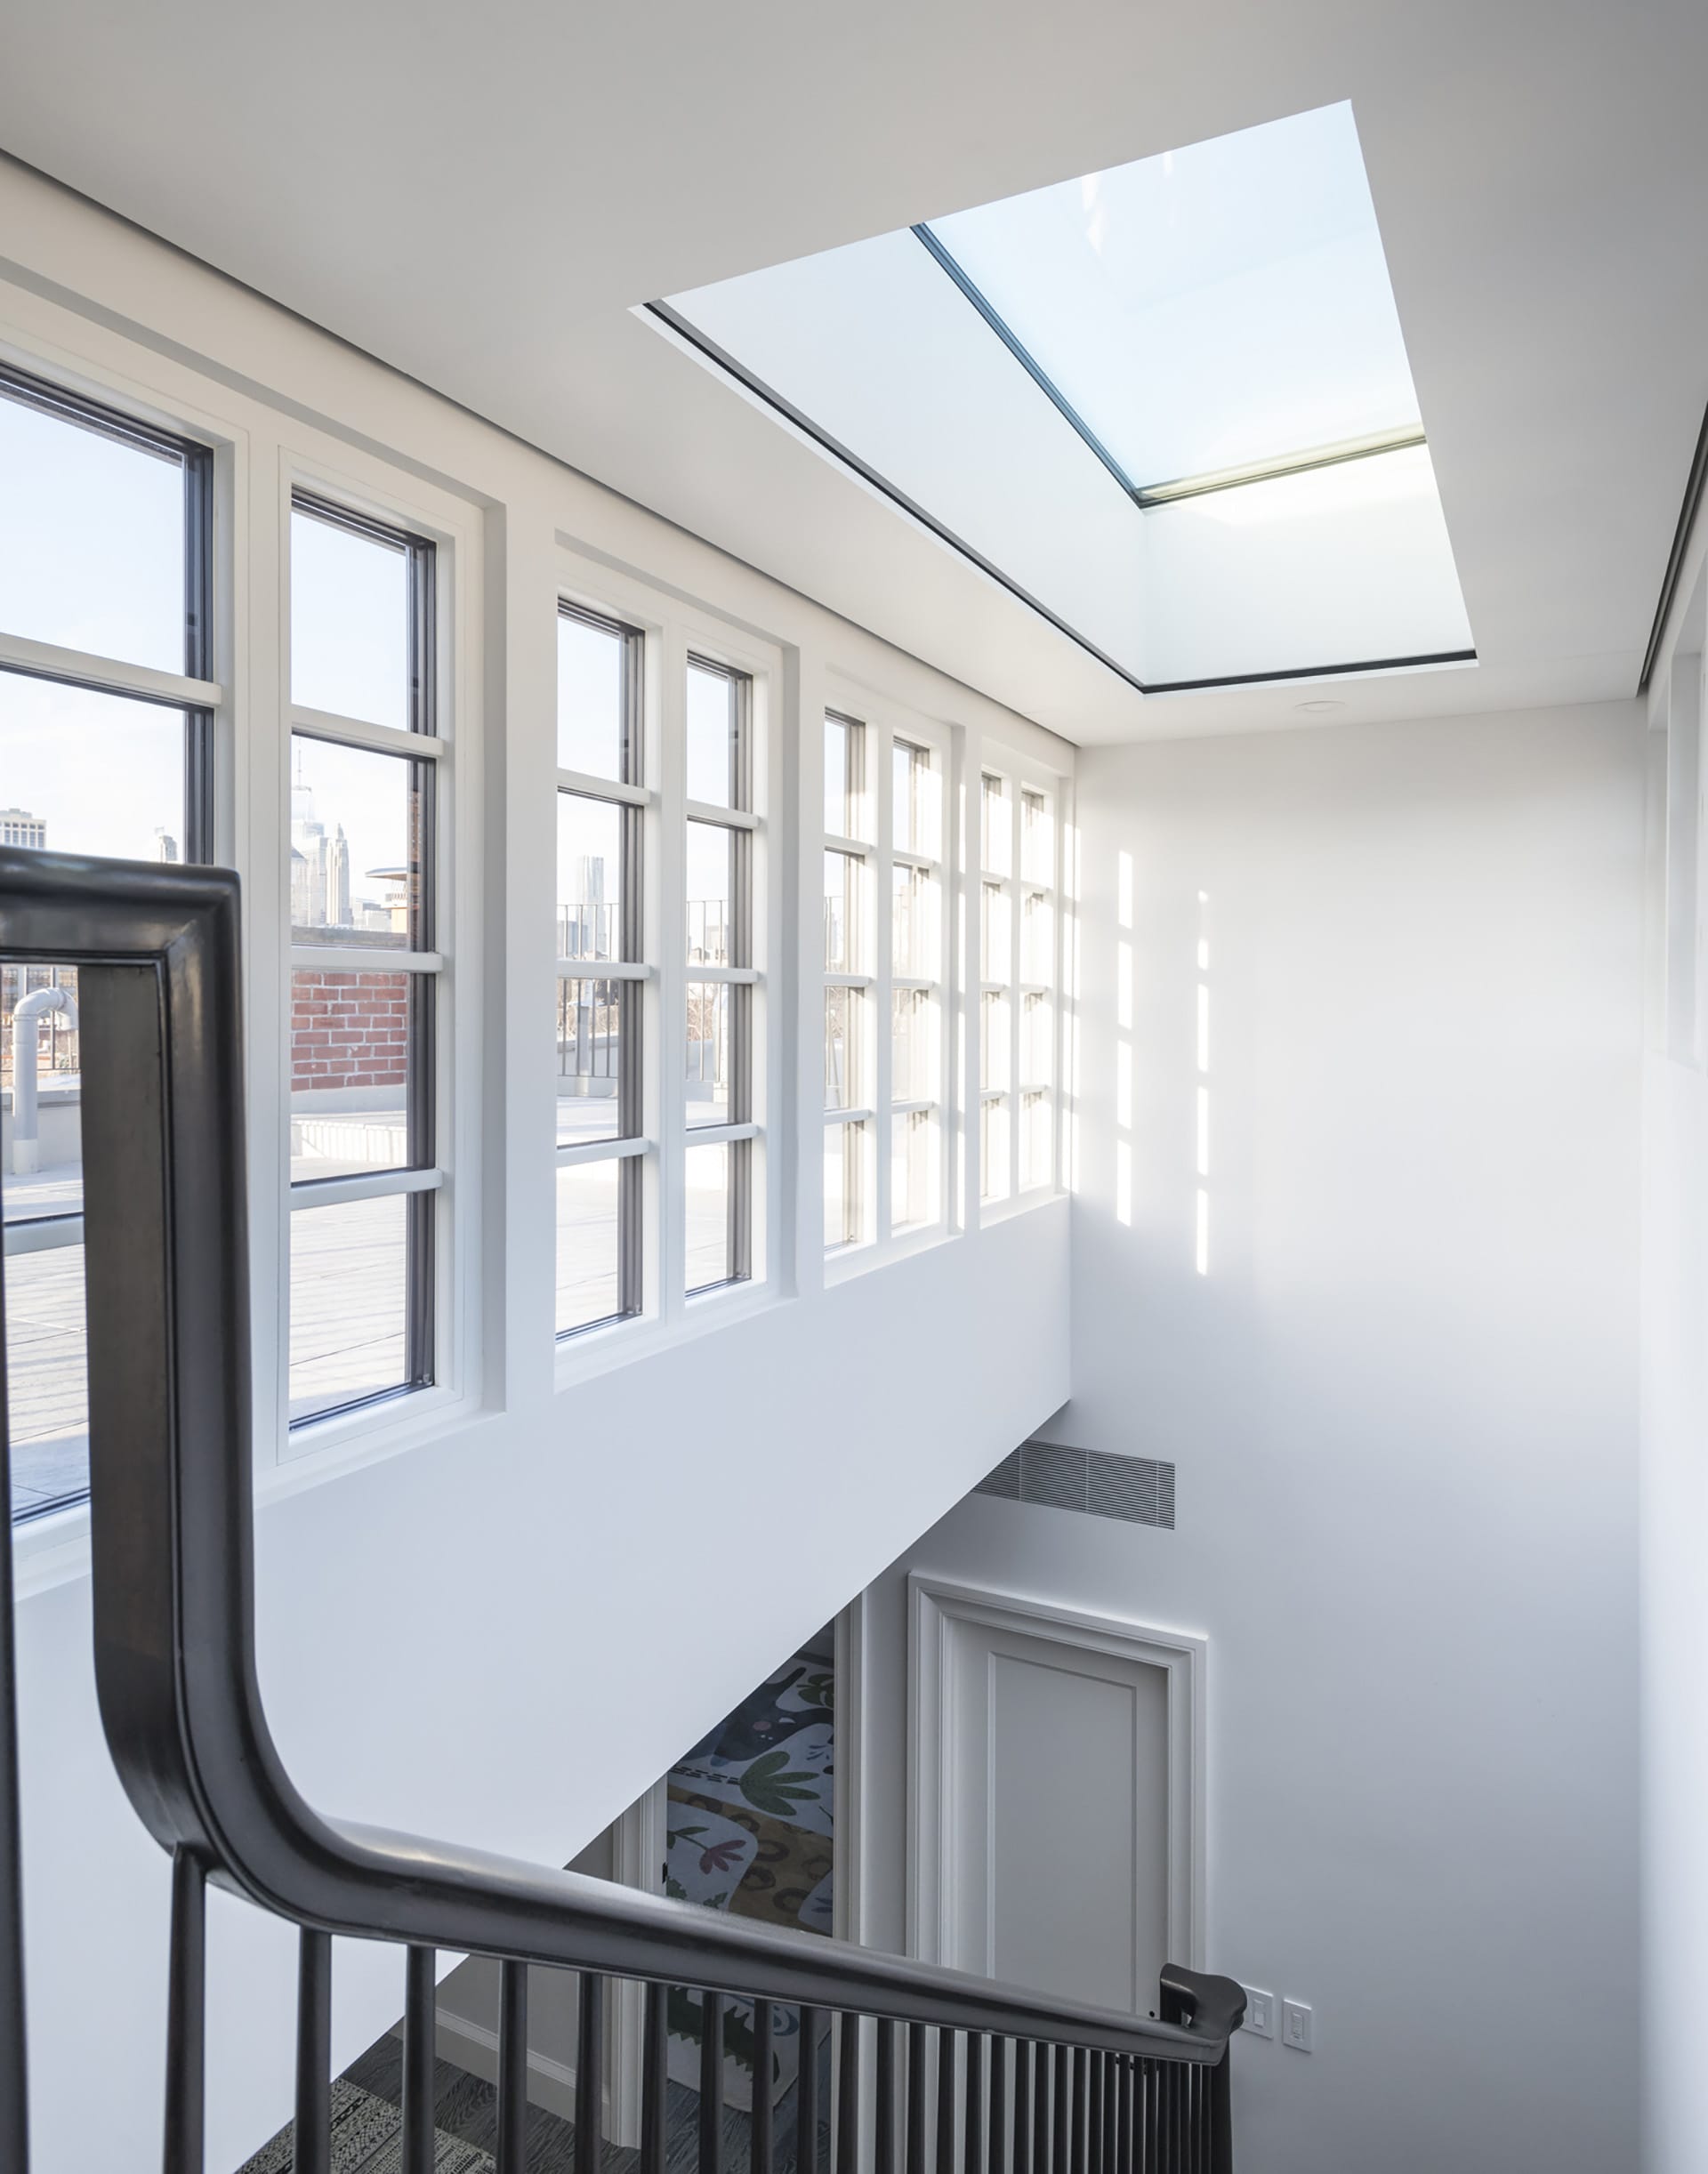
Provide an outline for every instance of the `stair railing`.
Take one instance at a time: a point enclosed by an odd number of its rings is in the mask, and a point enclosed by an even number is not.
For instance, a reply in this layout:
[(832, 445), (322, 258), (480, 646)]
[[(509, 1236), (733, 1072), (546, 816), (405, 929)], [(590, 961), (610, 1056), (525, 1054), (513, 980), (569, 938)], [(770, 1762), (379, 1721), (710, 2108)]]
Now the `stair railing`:
[[(210, 1879), (300, 1928), (294, 2174), (330, 2174), (331, 1936), (359, 1936), (406, 1947), (402, 2174), (429, 2174), (433, 2162), (436, 1951), (474, 1952), (500, 1961), (497, 2174), (526, 2174), (528, 1966), (579, 1973), (579, 2075), (600, 2074), (608, 1979), (644, 1985), (641, 2174), (665, 2174), (668, 1992), (690, 1988), (701, 2004), (698, 2174), (722, 2174), (726, 2003), (752, 2001), (754, 2075), (749, 2173), (930, 2174), (1231, 2174), (1229, 2042), (1245, 2010), (1237, 1985), (1171, 1965), (1155, 2021), (690, 1906), (603, 1881), (326, 1817), (300, 1796), (272, 1743), (256, 1680), (238, 883), (228, 872), (0, 849), (0, 956), (79, 968), (93, 1626), (97, 1694), (110, 1753), (136, 1813), (173, 1860), (163, 2174), (204, 2174), (205, 1889)], [(11, 1550), (0, 1550), (0, 2165), (28, 2168)], [(770, 2077), (780, 2017), (799, 2036), (793, 2151), (780, 2161)], [(576, 2124), (576, 2174), (600, 2174), (600, 2120)], [(0, 1485), (9, 1493), (3, 1280), (0, 1284)], [(826, 2089), (822, 2045), (835, 2045)]]

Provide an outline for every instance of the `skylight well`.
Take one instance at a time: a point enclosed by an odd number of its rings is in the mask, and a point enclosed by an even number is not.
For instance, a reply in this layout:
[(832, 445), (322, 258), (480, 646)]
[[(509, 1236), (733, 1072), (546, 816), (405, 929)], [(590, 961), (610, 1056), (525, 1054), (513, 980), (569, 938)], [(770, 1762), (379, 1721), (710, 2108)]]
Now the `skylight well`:
[(1351, 108), (1341, 103), (1061, 183), (653, 304), (654, 313), (714, 366), (729, 373), (1122, 675), (1145, 688), (1471, 660), (1470, 638)]

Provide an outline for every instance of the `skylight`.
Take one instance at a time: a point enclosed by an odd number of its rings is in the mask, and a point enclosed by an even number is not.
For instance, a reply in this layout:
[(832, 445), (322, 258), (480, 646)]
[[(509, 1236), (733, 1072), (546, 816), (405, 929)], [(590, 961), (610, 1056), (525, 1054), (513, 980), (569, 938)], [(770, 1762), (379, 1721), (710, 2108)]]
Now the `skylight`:
[(1474, 661), (1470, 630), (1350, 107), (1339, 103), (671, 297), (649, 308), (673, 335), (1142, 691)]
[(929, 229), (1138, 488), (1269, 463), (1376, 437), (1421, 436), (1420, 416), (1350, 107), (1341, 102), (933, 221)]

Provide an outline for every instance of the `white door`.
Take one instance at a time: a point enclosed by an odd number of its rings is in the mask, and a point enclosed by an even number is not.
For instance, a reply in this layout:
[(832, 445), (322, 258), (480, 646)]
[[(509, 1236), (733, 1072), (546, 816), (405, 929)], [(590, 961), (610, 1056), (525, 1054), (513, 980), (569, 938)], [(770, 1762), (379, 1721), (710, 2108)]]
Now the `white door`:
[(1193, 1735), (1190, 1657), (1059, 1620), (1034, 1624), (999, 1606), (958, 1606), (938, 1596), (932, 1665), (914, 1684), (928, 1688), (915, 1743), (936, 1783), (923, 1791), (928, 1816), (915, 1827), (915, 1846), (931, 1863), (915, 1864), (921, 1953), (1004, 1981), (1137, 2013), (1154, 2014), (1164, 1961), (1192, 1962), (1196, 1912), (1190, 1763)]

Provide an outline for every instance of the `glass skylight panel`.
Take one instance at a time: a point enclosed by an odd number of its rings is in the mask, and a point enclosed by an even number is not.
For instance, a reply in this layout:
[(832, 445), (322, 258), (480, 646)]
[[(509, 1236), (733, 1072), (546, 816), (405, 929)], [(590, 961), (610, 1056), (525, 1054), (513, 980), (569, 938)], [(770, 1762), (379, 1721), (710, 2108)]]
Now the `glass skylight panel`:
[(1234, 468), (1418, 425), (1418, 408), (1350, 105), (1341, 102), (932, 221), (931, 230), (1138, 487)]
[(1341, 102), (723, 281), (652, 306), (708, 367), (728, 372), (817, 443), (1144, 693), (1269, 678), (1473, 662), (1475, 652), (1351, 108)]

